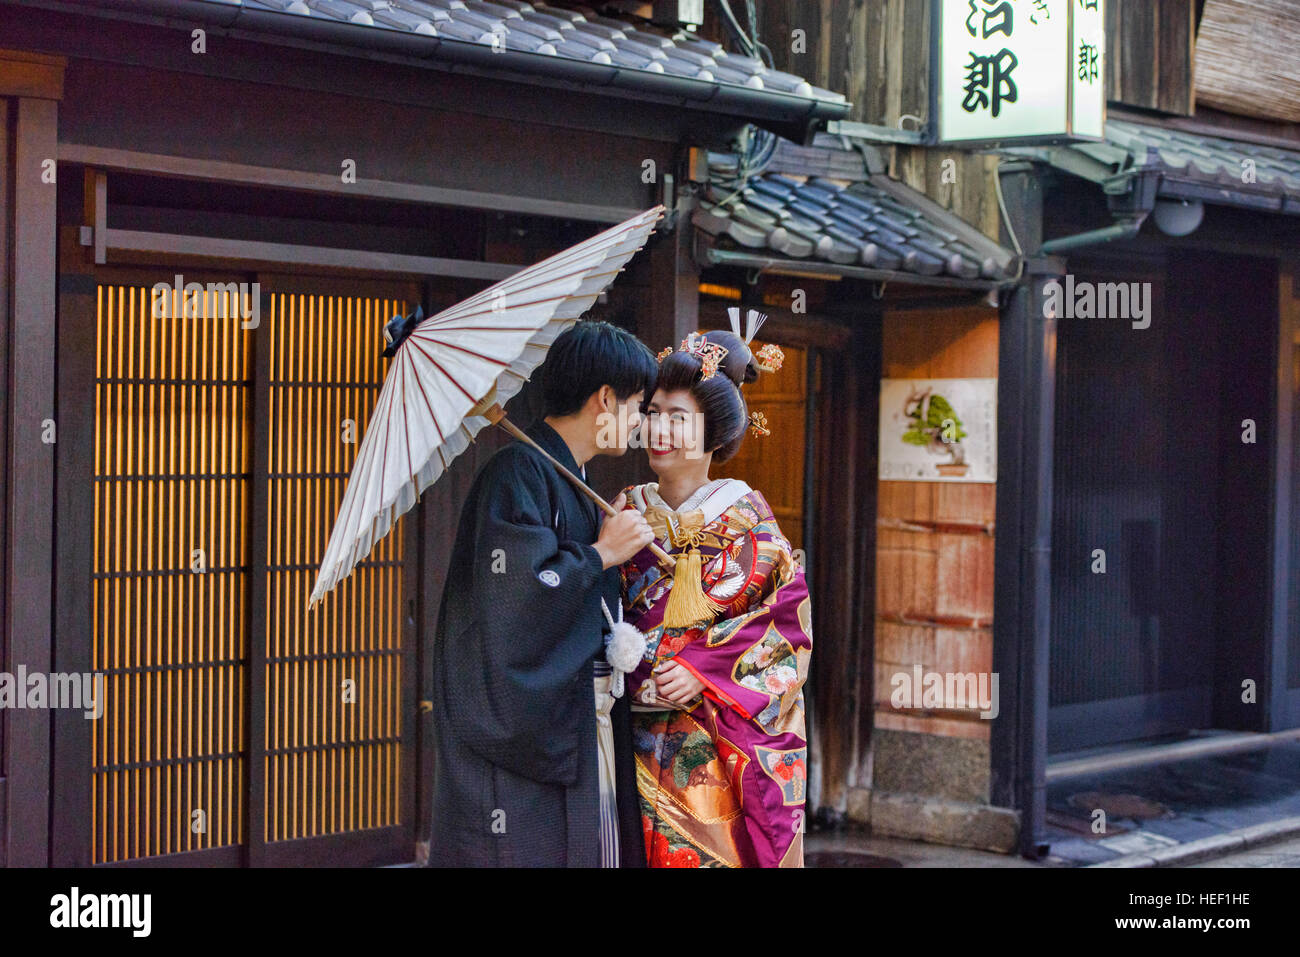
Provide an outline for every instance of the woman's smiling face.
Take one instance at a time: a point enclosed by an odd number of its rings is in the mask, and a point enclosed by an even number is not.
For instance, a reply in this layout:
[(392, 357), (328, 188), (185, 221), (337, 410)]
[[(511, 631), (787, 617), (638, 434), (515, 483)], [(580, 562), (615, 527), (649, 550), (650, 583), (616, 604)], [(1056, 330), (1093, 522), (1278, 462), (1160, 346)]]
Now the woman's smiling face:
[(675, 470), (687, 464), (697, 465), (706, 455), (703, 450), (704, 432), (703, 416), (695, 399), (688, 390), (669, 391), (656, 390), (647, 406), (647, 449), (651, 466), (657, 473)]

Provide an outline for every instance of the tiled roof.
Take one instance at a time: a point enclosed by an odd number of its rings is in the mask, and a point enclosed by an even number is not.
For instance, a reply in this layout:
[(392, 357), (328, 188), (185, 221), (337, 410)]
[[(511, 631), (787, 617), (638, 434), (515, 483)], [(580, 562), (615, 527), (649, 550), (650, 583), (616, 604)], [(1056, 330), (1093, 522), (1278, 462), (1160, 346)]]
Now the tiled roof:
[[(1236, 188), (1250, 185), (1257, 190), (1286, 194), (1300, 199), (1300, 152), (1238, 140), (1198, 134), (1171, 128), (1117, 120), (1107, 122), (1106, 140), (1126, 149), (1139, 167), (1159, 169), (1167, 175), (1191, 181), (1202, 181)], [(1253, 182), (1246, 182), (1242, 174), (1248, 170), (1253, 174)]]
[(1104, 141), (1096, 143), (1077, 143), (1058, 148), (1006, 150), (1010, 153), (1034, 155), (1057, 166), (1101, 183), (1144, 173), (1159, 174), (1161, 195), (1195, 198), (1229, 205), (1264, 206), (1291, 213), (1300, 213), (1300, 151), (1165, 126), (1111, 118), (1107, 121)]
[(1017, 273), (1016, 257), (922, 194), (883, 175), (869, 173), (854, 150), (827, 151), (857, 158), (858, 175), (832, 178), (792, 172), (789, 164), (781, 171), (768, 170), (749, 178), (743, 185), (735, 181), (736, 159), (725, 154), (711, 154), (711, 180), (693, 218), (694, 225), (729, 248), (764, 252), (795, 261), (808, 260), (839, 264), (848, 275), (855, 268), (944, 279), (1001, 281)]
[[(767, 68), (760, 60), (724, 50), (720, 45), (684, 31), (670, 35), (600, 15), (586, 7), (566, 8), (514, 0), (279, 0), (242, 0), (242, 6), (482, 45), (492, 48), (563, 58), (643, 72), (697, 80), (841, 104), (846, 100), (841, 94), (815, 87), (800, 77)], [(229, 0), (211, 0), (228, 5)]]

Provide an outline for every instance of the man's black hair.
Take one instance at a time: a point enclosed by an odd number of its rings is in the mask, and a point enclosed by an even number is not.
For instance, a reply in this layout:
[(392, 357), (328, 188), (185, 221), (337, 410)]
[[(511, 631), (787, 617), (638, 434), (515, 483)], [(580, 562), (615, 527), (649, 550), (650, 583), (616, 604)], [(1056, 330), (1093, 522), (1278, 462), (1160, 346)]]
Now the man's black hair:
[(607, 322), (593, 320), (579, 322), (559, 336), (550, 348), (542, 372), (542, 390), (544, 414), (548, 416), (566, 416), (578, 412), (589, 398), (604, 385), (609, 385), (621, 403), (637, 392), (652, 393), (658, 370), (657, 360), (647, 347), (631, 333)]

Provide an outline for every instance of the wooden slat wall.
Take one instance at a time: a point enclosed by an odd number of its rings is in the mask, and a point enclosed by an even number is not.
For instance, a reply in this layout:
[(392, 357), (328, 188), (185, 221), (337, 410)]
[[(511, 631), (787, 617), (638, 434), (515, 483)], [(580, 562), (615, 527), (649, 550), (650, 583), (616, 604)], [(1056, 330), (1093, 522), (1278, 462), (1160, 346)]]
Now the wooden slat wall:
[[(165, 317), (154, 317), (148, 287), (98, 286), (94, 468), (93, 665), (106, 675), (107, 713), (95, 723), (92, 745), (92, 863), (112, 863), (242, 844), (249, 785), (246, 715), (250, 676), (249, 615), (252, 574), (267, 575), (265, 702), (266, 734), (265, 842), (385, 827), (398, 823), (401, 779), (402, 522), (314, 612), (306, 613), (307, 598), (357, 449), (387, 368), (373, 347), (385, 320), (407, 306), (392, 300), (279, 294), (271, 297), (267, 463), (252, 462), (253, 396), (251, 344), (231, 295), (213, 292), (189, 296), (193, 317), (170, 292)], [(250, 555), (248, 535), (254, 482), (270, 482), (265, 554)], [(344, 441), (344, 419), (355, 422), (353, 442)], [(344, 682), (351, 680), (355, 700), (344, 702)]]
[[(774, 0), (761, 6), (762, 30), (777, 67), (803, 76), (816, 84), (845, 94), (853, 103), (850, 119), (895, 128), (920, 129), (929, 116), (930, 0), (859, 0), (847, 3), (830, 0)], [(995, 239), (998, 235), (999, 215), (992, 183), (997, 158), (970, 153), (898, 146), (884, 150), (890, 161), (890, 174), (921, 191)], [(792, 51), (791, 33), (798, 28), (807, 33), (807, 53), (801, 54)], [(950, 158), (956, 162), (956, 175), (945, 182), (943, 163)]]
[(187, 296), (196, 318), (186, 318), (178, 296), (168, 293), (165, 317), (154, 317), (148, 288), (100, 285), (98, 299), (94, 470), (93, 669), (106, 675), (106, 713), (95, 725), (92, 747), (93, 863), (103, 863), (239, 844), (242, 831), (242, 800), (246, 771), (242, 719), (246, 677), (245, 619), (249, 577), (246, 525), (250, 490), (249, 341), (228, 296), (214, 292)]
[[(879, 481), (874, 685), (875, 727), (988, 740), (989, 724), (975, 717), (943, 717), (903, 714), (891, 706), (892, 676), (900, 670), (909, 674), (918, 662), (924, 671), (974, 673), (992, 671), (994, 535), (960, 526), (994, 526), (996, 485)], [(997, 313), (992, 310), (970, 309), (922, 315), (915, 312), (885, 314), (882, 335), (882, 376), (886, 378), (936, 378), (997, 377), (998, 339)], [(910, 531), (895, 527), (900, 523), (949, 523), (937, 531)]]
[[(770, 0), (760, 5), (761, 36), (771, 49), (776, 67), (803, 76), (813, 83), (845, 94), (853, 104), (849, 119), (896, 128), (907, 113), (925, 120), (929, 113), (930, 0)], [(1111, 101), (1185, 116), (1193, 113), (1192, 76), (1195, 38), (1193, 0), (1107, 0), (1106, 26), (1108, 39), (1107, 96)], [(1269, 16), (1284, 5), (1276, 0), (1260, 4), (1236, 0), (1208, 0), (1205, 21), (1212, 24), (1216, 6), (1260, 8)], [(794, 52), (792, 36), (794, 30), (805, 31), (806, 52)]]
[(1179, 115), (1192, 115), (1195, 105), (1193, 90), (1193, 60), (1196, 41), (1193, 0), (1107, 0), (1106, 27), (1109, 48), (1106, 69), (1107, 97), (1109, 101)]
[[(361, 440), (389, 364), (374, 347), (389, 316), (407, 311), (407, 304), (393, 300), (280, 294), (272, 295), (268, 451), (271, 488), (267, 527), (266, 724), (266, 841), (273, 842), (398, 824), (401, 734), (402, 562), (405, 524), (403, 520), (314, 611), (307, 612), (307, 601)], [(350, 683), (352, 701), (345, 701), (345, 683)], [(354, 423), (349, 443), (344, 420)]]
[[(924, 118), (928, 112), (930, 0), (768, 0), (760, 5), (760, 35), (771, 50), (776, 68), (801, 75), (813, 84), (843, 93), (853, 102), (849, 119), (897, 127), (899, 117), (907, 113)], [(806, 43), (804, 52), (795, 52), (794, 33), (801, 30)]]
[[(973, 225), (990, 238), (998, 240), (1001, 222), (995, 183), (999, 157), (995, 155), (931, 148), (898, 146), (893, 149), (889, 173)], [(950, 176), (947, 165), (952, 160)]]
[[(761, 36), (772, 51), (776, 67), (805, 77), (812, 83), (845, 94), (852, 103), (850, 119), (895, 128), (920, 129), (929, 118), (931, 0), (770, 0), (760, 5)], [(1194, 37), (1192, 0), (1107, 0), (1107, 96), (1110, 101), (1180, 115), (1191, 115), (1194, 110), (1192, 79)], [(995, 239), (999, 236), (999, 214), (993, 180), (998, 158), (975, 153), (897, 146), (886, 148), (890, 174), (921, 191)], [(795, 53), (791, 36), (796, 29), (804, 31), (807, 52)], [(956, 162), (955, 174), (945, 182), (943, 163), (950, 158)]]

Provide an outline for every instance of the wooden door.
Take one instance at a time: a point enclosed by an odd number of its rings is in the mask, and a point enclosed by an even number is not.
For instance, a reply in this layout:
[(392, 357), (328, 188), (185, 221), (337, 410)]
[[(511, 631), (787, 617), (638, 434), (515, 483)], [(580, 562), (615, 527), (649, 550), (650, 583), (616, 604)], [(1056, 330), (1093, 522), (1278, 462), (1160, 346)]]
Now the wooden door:
[(803, 547), (807, 396), (808, 349), (796, 346), (782, 346), (786, 359), (777, 373), (761, 373), (756, 381), (744, 387), (750, 412), (764, 415), (771, 434), (766, 436), (747, 435), (733, 459), (713, 467), (713, 477), (730, 477), (743, 480), (762, 493), (772, 508), (782, 532), (796, 550)]
[(88, 565), (90, 586), (84, 625), (65, 624), (58, 638), (63, 652), (106, 678), (105, 714), (56, 738), (56, 792), (71, 795), (56, 802), (57, 862), (85, 864), (380, 864), (412, 859), (415, 622), (410, 607), (415, 553), (402, 521), (313, 612), (306, 603), (343, 489), (388, 364), (380, 356), (383, 323), (419, 297), (415, 285), (187, 271), (184, 280), (204, 284), (206, 290), (157, 310), (154, 282), (172, 283), (174, 270), (99, 269), (87, 307), (65, 317), (90, 343), (83, 380), (60, 392), (65, 399), (87, 399), (70, 412), (89, 423), (87, 447), (72, 450), (60, 479), (84, 484), (84, 505), (58, 516), (61, 567)]
[(393, 314), (411, 309), (420, 292), (414, 286), (314, 280), (262, 275), (268, 348), (259, 354), (258, 383), (265, 388), (266, 425), (255, 455), (265, 472), (265, 512), (253, 521), (259, 550), (266, 548), (253, 599), (265, 622), (252, 661), (251, 690), (257, 707), (251, 721), (254, 762), (252, 821), (254, 863), (274, 864), (379, 863), (413, 859), (414, 617), (410, 610), (415, 572), (403, 519), (313, 611), (306, 606), (354, 461), (390, 362), (382, 357), (383, 326)]

